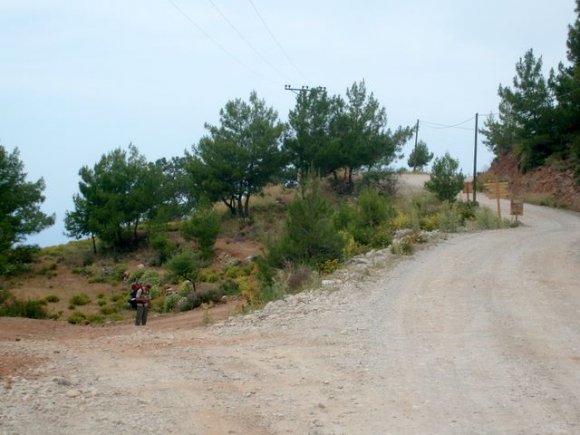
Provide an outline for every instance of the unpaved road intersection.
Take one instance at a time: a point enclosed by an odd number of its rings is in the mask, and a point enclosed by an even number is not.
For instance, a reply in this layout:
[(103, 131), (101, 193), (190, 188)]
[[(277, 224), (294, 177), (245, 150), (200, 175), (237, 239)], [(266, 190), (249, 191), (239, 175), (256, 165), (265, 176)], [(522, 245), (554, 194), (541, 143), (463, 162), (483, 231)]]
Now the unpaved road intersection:
[(114, 433), (237, 434), (538, 434), (580, 433), (580, 217), (576, 214), (525, 205), (524, 226), (515, 229), (456, 235), (403, 260), (378, 252), (341, 273), (322, 290), (297, 295), (270, 305), (263, 311), (204, 328), (191, 329), (183, 316), (175, 326), (154, 318), (146, 328), (136, 329), (130, 325), (93, 329), (57, 328), (50, 336), (18, 336), (18, 321), (2, 320), (1, 328), (15, 328), (0, 341), (0, 362), (26, 357), (30, 366), (18, 376), (4, 376), (0, 390), (0, 434), (110, 434)]

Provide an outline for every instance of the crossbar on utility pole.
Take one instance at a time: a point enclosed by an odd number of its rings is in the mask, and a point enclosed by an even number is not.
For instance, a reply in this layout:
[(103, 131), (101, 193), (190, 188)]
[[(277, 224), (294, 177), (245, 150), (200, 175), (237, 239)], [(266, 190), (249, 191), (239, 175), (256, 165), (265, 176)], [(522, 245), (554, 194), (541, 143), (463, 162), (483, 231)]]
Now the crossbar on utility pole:
[(297, 93), (317, 90), (318, 91), (325, 91), (327, 87), (323, 87), (321, 86), (315, 87), (303, 86), (299, 88), (294, 88), (290, 85), (288, 84), (284, 86), (284, 89), (290, 91)]

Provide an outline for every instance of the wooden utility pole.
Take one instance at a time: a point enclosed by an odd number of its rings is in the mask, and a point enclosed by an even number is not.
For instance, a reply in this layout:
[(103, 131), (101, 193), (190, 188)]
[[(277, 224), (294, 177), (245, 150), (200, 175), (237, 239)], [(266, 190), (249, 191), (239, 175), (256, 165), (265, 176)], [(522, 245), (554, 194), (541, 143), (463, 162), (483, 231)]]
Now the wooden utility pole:
[(477, 180), (477, 152), (478, 130), (478, 113), (476, 113), (475, 116), (475, 129), (474, 152), (474, 156), (473, 179), (473, 202), (476, 202)]
[[(418, 141), (419, 121), (419, 119), (418, 118), (417, 121), (415, 131), (415, 142), (414, 146), (415, 160), (416, 158), (417, 147)], [(414, 164), (413, 168), (413, 172), (417, 171), (416, 170), (416, 166)]]

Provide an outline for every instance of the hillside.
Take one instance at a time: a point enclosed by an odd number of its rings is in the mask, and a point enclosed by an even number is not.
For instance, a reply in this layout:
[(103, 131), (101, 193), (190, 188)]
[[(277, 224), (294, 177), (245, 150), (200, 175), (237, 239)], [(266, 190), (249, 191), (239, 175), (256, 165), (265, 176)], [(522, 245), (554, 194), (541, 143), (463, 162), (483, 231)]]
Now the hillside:
[(522, 195), (527, 202), (550, 206), (561, 207), (580, 212), (580, 185), (575, 178), (575, 168), (568, 163), (558, 162), (550, 163), (522, 174), (518, 168), (517, 159), (510, 153), (494, 160), (486, 176), (497, 177), (502, 180), (509, 181), (512, 189)]
[[(385, 249), (362, 255), (327, 280), (322, 288), (290, 296), (266, 306), (263, 310), (201, 328), (193, 328), (189, 312), (153, 321), (142, 329), (119, 323), (107, 328), (74, 327), (63, 322), (0, 318), (0, 361), (3, 368), (0, 401), (0, 426), (6, 433), (25, 434), (197, 433), (202, 434), (321, 434), (438, 433), (576, 433), (580, 424), (579, 361), (580, 302), (577, 296), (580, 220), (576, 213), (528, 205), (521, 228), (454, 235), (410, 257), (397, 257)], [(19, 328), (33, 323), (43, 329), (36, 336)], [(481, 203), (494, 205), (482, 195)]]

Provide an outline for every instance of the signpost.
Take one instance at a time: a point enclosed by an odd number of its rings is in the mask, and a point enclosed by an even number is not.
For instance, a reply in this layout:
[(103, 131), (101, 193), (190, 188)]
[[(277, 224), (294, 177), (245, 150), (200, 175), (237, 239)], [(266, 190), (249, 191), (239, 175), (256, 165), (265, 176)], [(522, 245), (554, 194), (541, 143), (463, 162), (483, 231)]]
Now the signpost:
[(517, 223), (518, 219), (518, 215), (519, 216), (523, 215), (523, 200), (521, 199), (517, 199), (513, 198), (511, 199), (510, 210), (510, 215), (515, 216), (515, 220)]
[(510, 199), (510, 213), (517, 220), (519, 216), (523, 215), (523, 200), (519, 198), (515, 198), (513, 193), (510, 193), (508, 182), (501, 182), (497, 181), (490, 183), (485, 183), (485, 191), (488, 198), (497, 200), (497, 210), (498, 218), (501, 218), (500, 199)]
[(473, 183), (468, 181), (466, 181), (465, 183), (464, 181), (463, 191), (466, 195), (466, 199), (468, 203), (469, 201), (469, 194), (472, 193), (473, 189), (472, 190)]
[(509, 197), (508, 184), (507, 182), (502, 182), (496, 181), (493, 183), (485, 183), (485, 187), (487, 196), (491, 199), (497, 199), (497, 214), (499, 219), (501, 219), (501, 212), (500, 199), (506, 199)]

